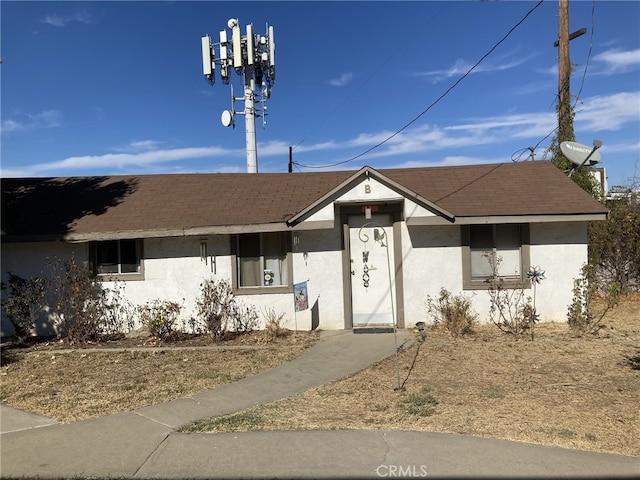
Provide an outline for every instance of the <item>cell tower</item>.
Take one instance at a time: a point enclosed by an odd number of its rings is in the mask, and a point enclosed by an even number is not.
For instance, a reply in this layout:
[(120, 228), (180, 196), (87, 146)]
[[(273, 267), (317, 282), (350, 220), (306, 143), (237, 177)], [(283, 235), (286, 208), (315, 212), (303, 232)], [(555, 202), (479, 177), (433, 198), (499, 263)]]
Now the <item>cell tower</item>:
[[(210, 36), (202, 36), (203, 74), (210, 85), (214, 85), (216, 65), (219, 65), (221, 79), (224, 84), (230, 84), (231, 69), (244, 78), (244, 97), (234, 97), (232, 84), (231, 88), (231, 110), (223, 110), (221, 117), (223, 126), (235, 126), (235, 115), (245, 115), (247, 173), (257, 173), (257, 147), (255, 125), (256, 116), (263, 118), (263, 128), (266, 124), (267, 109), (265, 102), (270, 98), (272, 86), (275, 80), (275, 47), (273, 26), (266, 25), (267, 36), (254, 34), (252, 24), (246, 25), (246, 35), (241, 35), (238, 19), (233, 18), (228, 20), (227, 26), (231, 31), (231, 42), (228, 38), (227, 30), (220, 31), (218, 43), (212, 44)], [(234, 107), (235, 101), (244, 100), (244, 112), (236, 112)], [(216, 57), (215, 47), (217, 47), (220, 55)], [(255, 107), (257, 99), (259, 106)]]

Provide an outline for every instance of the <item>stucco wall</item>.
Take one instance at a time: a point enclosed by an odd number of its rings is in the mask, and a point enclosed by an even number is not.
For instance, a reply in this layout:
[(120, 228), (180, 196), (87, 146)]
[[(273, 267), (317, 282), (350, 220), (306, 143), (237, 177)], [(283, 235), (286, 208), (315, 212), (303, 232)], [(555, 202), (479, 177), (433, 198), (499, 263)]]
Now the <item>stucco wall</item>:
[(425, 305), (428, 295), (437, 298), (442, 287), (455, 294), (459, 294), (462, 283), (462, 275), (460, 241), (460, 230), (458, 226), (414, 226), (408, 227), (403, 224), (402, 229), (402, 240), (404, 283), (405, 315), (405, 325), (409, 327), (420, 321), (427, 321)]
[[(315, 315), (319, 314), (319, 329), (344, 329), (344, 298), (343, 279), (341, 228), (337, 226), (331, 229), (294, 231), (293, 260), (293, 283), (308, 281), (309, 306), (316, 308), (295, 313), (292, 294), (237, 295), (240, 301), (255, 305), (261, 317), (271, 308), (278, 315), (284, 313), (284, 324), (289, 329), (311, 330)], [(207, 237), (207, 262), (200, 258), (200, 238), (174, 238), (146, 239), (144, 243), (144, 280), (126, 282), (125, 293), (135, 306), (157, 299), (171, 300), (183, 304), (183, 320), (195, 315), (195, 302), (200, 292), (200, 283), (207, 278), (230, 279), (233, 266), (230, 255), (230, 237), (225, 235)], [(457, 295), (462, 293), (470, 299), (481, 321), (487, 321), (490, 303), (485, 291), (462, 291), (462, 260), (459, 226), (409, 226), (401, 225), (405, 326), (410, 327), (419, 321), (427, 320), (425, 306), (427, 295), (436, 298), (442, 287)], [(566, 321), (566, 314), (572, 295), (573, 280), (579, 276), (581, 267), (587, 261), (586, 226), (585, 222), (531, 224), (530, 229), (531, 265), (540, 265), (547, 277), (536, 289), (536, 307), (543, 321)], [(6, 282), (9, 271), (26, 278), (41, 275), (53, 258), (67, 259), (74, 255), (77, 262), (86, 262), (88, 253), (87, 244), (54, 243), (2, 244), (2, 280)], [(12, 327), (2, 318), (2, 334), (11, 334)], [(39, 325), (39, 334), (47, 331), (44, 323)]]
[[(88, 257), (87, 244), (70, 244), (62, 242), (34, 242), (32, 243), (3, 243), (1, 250), (1, 274), (2, 282), (7, 282), (9, 272), (24, 278), (41, 277), (49, 278), (52, 266), (57, 260), (64, 261), (73, 257), (78, 264), (86, 264)], [(56, 333), (48, 320), (48, 315), (44, 311), (36, 324), (36, 333), (43, 335), (50, 335)], [(11, 322), (6, 319), (3, 310), (0, 319), (0, 335), (12, 335), (14, 331)]]
[(311, 326), (312, 314), (311, 307), (317, 303), (320, 321), (320, 329), (344, 329), (344, 295), (342, 281), (341, 231), (338, 227), (330, 230), (302, 231), (298, 235), (298, 244), (294, 246), (294, 283), (308, 281), (309, 310), (297, 312), (298, 326), (306, 326), (309, 330)]
[[(181, 325), (188, 326), (188, 319), (196, 315), (196, 301), (200, 293), (200, 285), (206, 279), (232, 279), (231, 239), (229, 235), (207, 236), (207, 253), (206, 262), (200, 257), (200, 237), (144, 239), (144, 279), (120, 282), (127, 298), (135, 307), (157, 299), (175, 301), (182, 305)], [(327, 329), (344, 329), (344, 315), (341, 279), (341, 249), (340, 229), (312, 231), (296, 233), (298, 240), (293, 249), (293, 283), (308, 281), (309, 309), (301, 312), (295, 312), (292, 294), (268, 294), (235, 295), (238, 300), (247, 305), (255, 305), (262, 326), (267, 314), (271, 310), (277, 315), (284, 314), (282, 323), (285, 328), (307, 330), (312, 329), (312, 317), (320, 313), (321, 324), (315, 317), (316, 327)], [(12, 272), (24, 278), (39, 276), (49, 276), (47, 265), (55, 258), (66, 260), (74, 256), (77, 262), (85, 263), (88, 258), (88, 244), (68, 244), (60, 242), (42, 243), (2, 244), (2, 281), (8, 280), (8, 272)], [(51, 334), (56, 332), (47, 323), (45, 314), (38, 328), (38, 334)], [(2, 314), (2, 335), (11, 335), (14, 327)], [(115, 282), (103, 282), (104, 288), (114, 288)]]
[(531, 249), (531, 264), (540, 266), (545, 272), (546, 279), (536, 288), (536, 307), (543, 321), (567, 321), (567, 310), (572, 298), (573, 281), (580, 276), (582, 267), (588, 261), (587, 232), (587, 222), (574, 222), (572, 223), (548, 223), (534, 224), (530, 225)]
[[(403, 226), (403, 258), (405, 301), (405, 325), (410, 326), (417, 321), (432, 321), (426, 315), (426, 300), (428, 295), (437, 300), (440, 289), (444, 288), (455, 295), (463, 295), (470, 300), (480, 322), (485, 322), (489, 320), (490, 300), (486, 290), (462, 290), (462, 257), (459, 226)], [(542, 321), (565, 322), (567, 310), (572, 298), (573, 280), (580, 276), (580, 271), (587, 258), (587, 242), (586, 223), (582, 222), (566, 223), (543, 223), (530, 225), (530, 265), (539, 265), (545, 272), (545, 280), (535, 288), (535, 305)], [(526, 291), (528, 296), (534, 297), (534, 291), (532, 287)]]

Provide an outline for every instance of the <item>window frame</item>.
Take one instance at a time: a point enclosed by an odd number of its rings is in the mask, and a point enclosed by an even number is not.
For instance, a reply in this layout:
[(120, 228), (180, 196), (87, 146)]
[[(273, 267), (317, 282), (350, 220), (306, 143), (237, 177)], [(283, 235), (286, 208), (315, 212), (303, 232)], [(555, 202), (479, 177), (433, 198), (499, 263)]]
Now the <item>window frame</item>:
[[(461, 226), (462, 274), (463, 272), (463, 290), (485, 290), (490, 288), (488, 277), (480, 278), (472, 278), (471, 265), (471, 229), (475, 226), (485, 226), (489, 225), (495, 227), (501, 224), (474, 224)], [(520, 275), (501, 276), (504, 288), (530, 288), (530, 282), (526, 276), (526, 271), (530, 263), (530, 231), (529, 224), (518, 224), (520, 231)], [(495, 237), (492, 239), (493, 251), (496, 251)]]
[[(234, 294), (250, 295), (261, 294), (293, 293), (293, 267), (292, 244), (292, 236), (290, 231), (281, 231), (279, 232), (250, 232), (231, 235), (231, 239), (232, 285)], [(286, 251), (287, 284), (285, 285), (279, 285), (267, 286), (263, 285), (255, 286), (239, 286), (239, 244), (241, 235), (254, 235), (258, 234), (260, 238), (261, 252), (260, 251), (261, 264), (264, 264), (263, 237), (266, 234), (279, 234), (283, 236), (284, 243), (284, 247)]]
[[(115, 239), (111, 240), (93, 241), (89, 244), (91, 268), (94, 275), (104, 281), (117, 281), (144, 280), (144, 244), (143, 239)], [(101, 244), (114, 241), (118, 243), (118, 273), (99, 273), (98, 250)], [(136, 244), (137, 259), (139, 267), (137, 272), (122, 272), (121, 243), (122, 240), (129, 241), (134, 240)]]

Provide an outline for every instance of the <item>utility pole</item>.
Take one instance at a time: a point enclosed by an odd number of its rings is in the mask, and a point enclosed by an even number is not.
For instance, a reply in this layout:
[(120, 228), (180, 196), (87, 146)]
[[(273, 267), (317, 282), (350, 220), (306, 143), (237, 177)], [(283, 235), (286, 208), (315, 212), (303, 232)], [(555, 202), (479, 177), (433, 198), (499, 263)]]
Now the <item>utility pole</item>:
[(554, 44), (558, 49), (559, 74), (558, 93), (558, 144), (564, 141), (570, 141), (574, 139), (573, 123), (571, 103), (570, 83), (571, 69), (569, 50), (569, 42), (587, 32), (585, 27), (569, 35), (569, 0), (559, 0), (559, 34), (558, 39)]
[[(257, 146), (255, 124), (255, 118), (261, 116), (263, 120), (263, 128), (266, 124), (267, 107), (263, 104), (270, 98), (273, 83), (275, 79), (275, 53), (274, 30), (272, 26), (267, 26), (267, 34), (263, 36), (254, 34), (252, 24), (246, 26), (246, 35), (241, 35), (238, 19), (233, 18), (228, 20), (227, 26), (231, 31), (231, 42), (225, 30), (220, 31), (220, 42), (212, 46), (211, 39), (208, 35), (202, 37), (202, 49), (203, 71), (206, 81), (213, 86), (215, 82), (215, 73), (216, 65), (220, 66), (220, 75), (224, 84), (228, 84), (230, 80), (230, 74), (232, 67), (237, 74), (243, 76), (243, 97), (233, 97), (233, 85), (231, 85), (231, 110), (223, 110), (221, 117), (221, 123), (226, 127), (235, 125), (235, 116), (239, 114), (245, 116), (245, 127), (247, 166), (247, 173), (258, 173), (257, 156)], [(235, 112), (234, 101), (244, 100), (244, 112)], [(215, 45), (219, 47), (219, 58), (216, 57)], [(260, 102), (260, 106), (256, 108), (256, 99)]]

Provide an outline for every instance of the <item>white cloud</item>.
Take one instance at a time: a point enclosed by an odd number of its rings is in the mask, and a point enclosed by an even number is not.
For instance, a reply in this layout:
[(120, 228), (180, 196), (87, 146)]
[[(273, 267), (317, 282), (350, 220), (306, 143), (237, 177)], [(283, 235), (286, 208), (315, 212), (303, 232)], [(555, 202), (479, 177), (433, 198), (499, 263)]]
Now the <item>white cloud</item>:
[[(456, 124), (444, 125), (423, 125), (405, 130), (395, 135), (393, 131), (365, 132), (341, 142), (331, 141), (316, 144), (310, 147), (297, 149), (298, 153), (318, 152), (330, 150), (340, 151), (340, 159), (325, 161), (297, 160), (302, 164), (329, 164), (347, 160), (383, 142), (379, 147), (366, 154), (365, 159), (388, 157), (410, 154), (422, 154), (468, 148), (515, 143), (522, 143), (522, 147), (542, 141), (557, 127), (557, 114), (550, 112), (532, 112), (516, 115), (510, 114), (499, 116), (473, 118)], [(634, 123), (638, 124), (640, 117), (640, 92), (624, 92), (607, 96), (592, 97), (585, 99), (582, 109), (576, 112), (574, 123), (576, 132), (591, 132), (595, 134), (600, 130), (616, 130)], [(438, 164), (448, 165), (505, 161), (505, 156), (491, 159), (479, 157), (448, 156)], [(508, 151), (504, 155), (510, 155), (514, 152)]]
[[(471, 73), (486, 73), (509, 70), (517, 67), (531, 60), (536, 55), (521, 55), (512, 53), (507, 57), (493, 61), (489, 61), (481, 63), (474, 68)], [(421, 72), (416, 72), (414, 76), (427, 77), (432, 78), (435, 83), (453, 77), (460, 77), (467, 73), (474, 66), (475, 62), (474, 63), (461, 59), (457, 59), (452, 66), (444, 69)]]
[(594, 61), (605, 64), (600, 73), (605, 74), (615, 74), (640, 69), (640, 49), (622, 51), (615, 48), (594, 56)]
[(334, 79), (329, 80), (329, 84), (333, 86), (343, 86), (348, 84), (353, 78), (353, 73), (344, 73), (339, 77)]
[[(533, 112), (528, 113), (499, 115), (466, 119), (457, 123), (445, 125), (422, 124), (395, 134), (392, 130), (359, 133), (340, 141), (333, 139), (308, 145), (303, 143), (294, 149), (294, 161), (310, 165), (325, 165), (343, 161), (383, 142), (381, 146), (366, 154), (360, 161), (375, 158), (387, 158), (400, 164), (399, 156), (410, 154), (424, 158), (425, 154), (441, 152), (447, 154), (458, 151), (462, 155), (440, 157), (437, 164), (448, 165), (504, 161), (506, 157), (492, 159), (476, 155), (467, 155), (461, 150), (480, 151), (487, 145), (509, 145), (510, 141), (525, 147), (543, 140), (558, 125), (555, 112)], [(108, 170), (133, 168), (137, 171), (182, 171), (180, 162), (196, 159), (204, 159), (210, 164), (224, 160), (245, 158), (245, 149), (228, 149), (217, 147), (161, 148), (164, 143), (149, 138), (133, 141), (106, 154), (73, 156), (57, 161), (22, 168), (2, 169), (3, 176), (13, 176), (83, 174), (101, 169)], [(575, 124), (576, 133), (597, 135), (598, 131), (610, 131), (638, 123), (640, 116), (640, 92), (623, 92), (607, 96), (596, 96), (585, 99), (580, 110), (576, 111)], [(263, 158), (287, 156), (290, 143), (284, 139), (259, 143), (259, 153)], [(56, 115), (45, 111), (38, 114), (23, 116), (31, 121), (55, 123)], [(3, 128), (18, 129), (23, 127), (19, 120), (5, 120)], [(220, 167), (218, 171), (237, 171), (239, 167)], [(619, 148), (610, 143), (610, 151)], [(627, 144), (626, 151), (634, 151)], [(621, 145), (625, 142), (621, 139), (617, 143)], [(312, 160), (313, 153), (319, 155)]]
[(46, 175), (52, 172), (56, 175), (60, 175), (67, 171), (72, 171), (75, 176), (80, 170), (94, 170), (102, 168), (116, 168), (121, 169), (133, 166), (138, 167), (154, 166), (158, 164), (191, 159), (236, 155), (241, 152), (230, 151), (219, 147), (192, 147), (174, 149), (145, 151), (141, 153), (109, 153), (101, 155), (90, 155), (70, 157), (59, 161), (37, 164), (22, 168), (16, 168), (2, 169), (2, 176), (37, 176)]
[(579, 122), (583, 124), (583, 128), (591, 130), (619, 130), (622, 126), (631, 122), (638, 122), (640, 118), (640, 91), (635, 92), (625, 92), (604, 96), (597, 96), (586, 98), (580, 111), (576, 113), (575, 123)]
[(10, 120), (6, 120), (1, 123), (1, 131), (4, 132), (8, 132), (17, 131), (25, 128), (25, 125), (22, 123), (14, 120), (8, 119)]
[(15, 115), (15, 118), (11, 118), (3, 121), (1, 125), (2, 132), (9, 132), (45, 128), (51, 128), (60, 127), (62, 123), (61, 120), (62, 116), (60, 112), (56, 110), (46, 110), (41, 112)]
[(158, 141), (152, 140), (143, 140), (139, 141), (133, 141), (126, 145), (121, 147), (117, 147), (113, 150), (120, 152), (131, 153), (135, 153), (153, 150), (159, 147), (163, 143)]
[(71, 22), (75, 22), (87, 24), (93, 23), (89, 14), (85, 12), (78, 12), (71, 15), (67, 15), (49, 14), (44, 17), (41, 22), (46, 24), (58, 27), (64, 27)]

